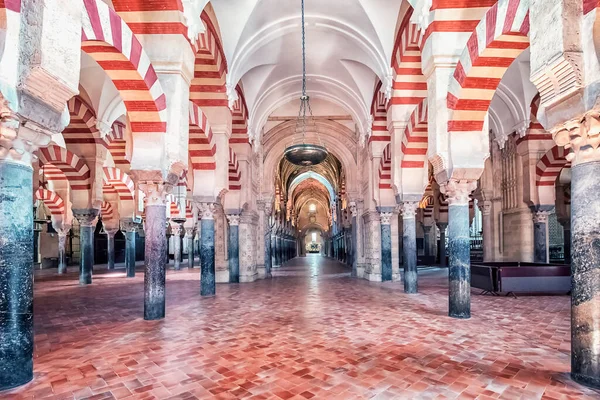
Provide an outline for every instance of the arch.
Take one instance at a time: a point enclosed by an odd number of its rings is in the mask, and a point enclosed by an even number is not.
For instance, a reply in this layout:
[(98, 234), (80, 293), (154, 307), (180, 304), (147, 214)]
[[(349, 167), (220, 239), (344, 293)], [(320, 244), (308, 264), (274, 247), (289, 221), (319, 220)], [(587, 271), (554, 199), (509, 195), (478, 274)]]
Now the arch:
[(135, 185), (132, 179), (124, 172), (117, 168), (111, 167), (103, 167), (104, 177), (104, 181), (105, 185), (112, 186), (116, 191), (121, 201), (134, 201)]
[(114, 210), (112, 206), (109, 202), (104, 201), (101, 206), (100, 213), (100, 215), (103, 221), (107, 221), (111, 220), (115, 217)]
[(382, 85), (381, 81), (375, 86), (375, 91), (371, 107), (371, 113), (373, 120), (371, 128), (371, 134), (368, 139), (369, 143), (374, 141), (383, 142), (391, 142), (391, 137), (387, 125), (387, 101), (385, 97), (385, 94), (380, 91)]
[(186, 215), (185, 216), (187, 220), (192, 220), (194, 219), (192, 202), (188, 200), (186, 200), (186, 206), (185, 211)]
[(237, 191), (241, 190), (241, 175), (239, 171), (239, 166), (236, 155), (233, 149), (230, 146), (229, 151), (229, 181), (228, 185), (230, 191)]
[(205, 170), (212, 171), (216, 170), (216, 161), (215, 157), (216, 149), (216, 145), (214, 142), (213, 133), (207, 118), (198, 106), (194, 102), (190, 102), (189, 105), (189, 152), (191, 159), (193, 170)]
[(379, 189), (381, 190), (392, 189), (391, 172), (391, 147), (389, 143), (384, 149), (379, 168)]
[[(82, 23), (82, 50), (92, 57), (105, 71), (112, 81), (122, 97), (127, 111), (129, 123), (134, 140), (139, 137), (144, 143), (144, 165), (148, 164), (148, 142), (153, 143), (147, 136), (158, 135), (163, 141), (166, 130), (166, 98), (150, 59), (143, 49), (141, 44), (129, 27), (114, 10), (101, 0), (84, 0), (84, 9)], [(157, 149), (157, 154), (153, 154), (152, 160), (159, 160), (163, 157), (162, 146), (149, 145)]]
[(41, 165), (50, 164), (59, 170), (62, 174), (56, 174), (44, 168), (46, 176), (51, 180), (61, 181), (66, 179), (69, 183), (70, 187), (73, 191), (87, 191), (91, 189), (91, 174), (87, 165), (76, 155), (66, 149), (54, 145), (41, 149), (38, 153)]
[(538, 120), (537, 117), (538, 112), (540, 105), (541, 98), (539, 93), (537, 93), (533, 98), (530, 105), (530, 122), (529, 129), (533, 129), (544, 130), (544, 128)]
[(447, 105), (450, 112), (448, 123), (448, 131), (450, 135), (454, 132), (481, 132), (484, 127), (484, 122), (493, 96), (504, 74), (516, 57), (529, 47), (529, 0), (498, 0), (486, 13), (468, 40), (451, 79), (447, 99)]
[(39, 200), (43, 202), (50, 212), (52, 217), (62, 217), (65, 213), (65, 204), (62, 198), (55, 192), (46, 189), (40, 188), (35, 193), (35, 200)]
[(557, 178), (564, 167), (570, 167), (570, 162), (565, 158), (569, 151), (564, 148), (565, 147), (554, 146), (540, 158), (536, 165), (536, 187), (545, 186), (554, 186)]
[(324, 185), (327, 189), (329, 193), (331, 199), (335, 199), (335, 192), (331, 183), (331, 182), (321, 175), (312, 171), (308, 171), (301, 174), (296, 177), (291, 183), (289, 187), (289, 193), (293, 193), (296, 187), (302, 182), (307, 179), (314, 179), (318, 181)]
[(96, 117), (92, 108), (79, 96), (73, 96), (67, 103), (68, 108), (71, 119), (69, 124), (62, 132), (66, 145), (75, 144), (79, 145), (84, 144), (105, 144), (99, 139), (96, 124)]
[(126, 172), (128, 172), (130, 168), (130, 164), (126, 157), (126, 125), (118, 121), (114, 121), (110, 134), (105, 137), (106, 146), (113, 158), (114, 163), (116, 167)]
[(236, 88), (237, 98), (233, 104), (232, 111), (232, 134), (229, 140), (229, 144), (250, 144), (248, 134), (248, 127), (247, 123), (248, 115), (247, 106), (243, 92), (239, 84)]
[(428, 127), (427, 123), (428, 103), (426, 97), (414, 110), (409, 118), (408, 123), (403, 136), (401, 147), (401, 168), (406, 169), (418, 169), (426, 167), (428, 144)]

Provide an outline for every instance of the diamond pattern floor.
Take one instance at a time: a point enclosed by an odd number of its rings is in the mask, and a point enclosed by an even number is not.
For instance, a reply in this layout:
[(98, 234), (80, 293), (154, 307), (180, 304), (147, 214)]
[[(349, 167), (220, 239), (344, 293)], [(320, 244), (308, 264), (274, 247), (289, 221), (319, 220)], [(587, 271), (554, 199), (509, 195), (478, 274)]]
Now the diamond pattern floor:
[(93, 286), (79, 287), (75, 273), (60, 277), (37, 270), (35, 289), (35, 381), (17, 390), (0, 394), (0, 398), (109, 399), (242, 399), (569, 399), (600, 398), (600, 393), (581, 387), (569, 379), (569, 296), (544, 296), (509, 298), (479, 296), (473, 293), (472, 320), (455, 320), (447, 317), (447, 271), (435, 269), (420, 270), (420, 295), (404, 295), (401, 283), (374, 283), (350, 278), (346, 268), (330, 260), (314, 256), (294, 260), (274, 273), (274, 279), (248, 284), (218, 285), (216, 298), (200, 298), (198, 270), (167, 273), (167, 317), (164, 321), (143, 322), (143, 274), (127, 280), (122, 271), (96, 271)]

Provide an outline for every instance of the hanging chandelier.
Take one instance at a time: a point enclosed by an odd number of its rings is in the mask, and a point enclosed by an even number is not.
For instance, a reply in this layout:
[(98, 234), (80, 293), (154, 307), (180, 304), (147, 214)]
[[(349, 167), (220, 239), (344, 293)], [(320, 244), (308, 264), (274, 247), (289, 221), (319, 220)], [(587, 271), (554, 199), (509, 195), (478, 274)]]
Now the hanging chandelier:
[[(302, 94), (300, 98), (300, 108), (295, 128), (292, 144), (286, 148), (284, 155), (287, 160), (294, 165), (303, 166), (310, 166), (317, 165), (324, 161), (328, 155), (328, 151), (322, 144), (312, 112), (309, 97), (306, 92), (306, 60), (305, 37), (305, 27), (304, 0), (301, 0), (302, 30)], [(314, 130), (320, 145), (306, 143), (306, 134), (307, 130)]]

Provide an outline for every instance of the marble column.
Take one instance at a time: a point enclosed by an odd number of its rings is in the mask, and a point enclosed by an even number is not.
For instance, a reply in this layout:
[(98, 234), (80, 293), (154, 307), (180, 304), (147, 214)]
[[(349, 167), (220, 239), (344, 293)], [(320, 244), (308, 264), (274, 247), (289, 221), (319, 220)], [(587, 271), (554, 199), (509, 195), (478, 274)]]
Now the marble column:
[[(280, 266), (278, 259), (277, 239), (276, 235), (272, 232), (271, 241), (271, 248), (272, 252), (271, 254), (272, 260), (272, 264), (273, 268), (279, 268)], [(272, 230), (273, 231), (273, 227)]]
[(404, 201), (401, 207), (402, 212), (403, 232), (402, 241), (404, 280), (404, 289), (405, 293), (413, 294), (418, 293), (418, 281), (417, 258), (416, 231), (416, 213), (419, 203), (414, 201)]
[(57, 229), (58, 237), (58, 274), (65, 274), (67, 271), (66, 247), (66, 241), (70, 228), (63, 228)]
[(469, 212), (469, 195), (475, 189), (477, 181), (469, 182), (451, 180), (445, 187), (448, 204), (449, 266), (449, 316), (455, 318), (470, 318), (470, 251)]
[(571, 233), (570, 220), (568, 220), (563, 223), (562, 224), (563, 228), (564, 250), (564, 260), (565, 264), (570, 264), (571, 262)]
[(107, 255), (108, 259), (107, 263), (108, 267), (107, 266), (108, 270), (114, 270), (115, 266), (115, 244), (114, 240), (115, 236), (119, 229), (105, 229), (107, 236)]
[(351, 262), (352, 269), (351, 276), (353, 277), (357, 277), (358, 257), (358, 253), (357, 248), (358, 244), (358, 218), (357, 220), (358, 212), (357, 204), (351, 201), (350, 206), (350, 210), (352, 214), (352, 218), (351, 227), (352, 225), (351, 244), (352, 251)]
[(144, 230), (145, 234), (144, 293), (144, 320), (156, 320), (165, 318), (166, 281), (166, 274), (165, 255), (167, 251), (167, 240), (166, 231), (167, 227), (166, 212), (166, 196), (170, 189), (170, 185), (160, 182), (143, 182), (138, 186), (146, 193), (145, 216)]
[(33, 351), (34, 347), (33, 316), (33, 228), (33, 171), (32, 166), (6, 159), (3, 144), (0, 140), (0, 236), (3, 242), (0, 248), (0, 390), (9, 389), (26, 383), (33, 378)]
[(430, 244), (430, 235), (432, 226), (423, 225), (424, 237), (424, 256), (426, 256), (427, 257), (431, 255)]
[(483, 262), (492, 261), (493, 256), (493, 245), (492, 216), (491, 211), (492, 205), (491, 201), (483, 201), (479, 202), (482, 215), (483, 254)]
[(571, 299), (571, 375), (575, 381), (587, 385), (600, 388), (600, 309), (600, 172), (600, 160), (572, 165), (571, 194), (571, 242), (572, 246), (571, 257), (572, 284)]
[(122, 220), (121, 223), (121, 229), (125, 234), (126, 242), (125, 261), (126, 275), (128, 278), (135, 277), (136, 255), (136, 236), (137, 224), (130, 220)]
[(380, 211), (381, 241), (381, 281), (392, 281), (392, 254), (391, 231), (391, 219), (394, 213), (386, 211)]
[(181, 236), (183, 228), (181, 223), (171, 223), (171, 232), (174, 242), (174, 249), (173, 247), (174, 255), (174, 269), (178, 271), (181, 270), (182, 254), (181, 250), (182, 244), (182, 240)]
[(194, 266), (194, 234), (195, 236), (194, 228), (185, 228), (185, 239), (187, 240), (188, 260), (188, 268), (193, 270)]
[(215, 215), (216, 207), (214, 203), (199, 203), (199, 213), (201, 229), (200, 250), (201, 274), (201, 296), (213, 296), (216, 294), (215, 259)]
[(271, 271), (273, 266), (272, 259), (272, 245), (271, 236), (272, 228), (270, 218), (272, 214), (273, 209), (273, 205), (271, 201), (266, 201), (263, 203), (264, 211), (264, 236), (265, 252), (264, 256), (265, 270), (265, 277), (267, 278), (271, 277)]
[(437, 225), (440, 232), (440, 236), (438, 248), (438, 251), (440, 266), (446, 266), (446, 229), (448, 225), (447, 223), (443, 223), (439, 222)]
[(546, 209), (542, 209), (539, 207), (533, 210), (534, 240), (534, 263), (548, 263), (548, 217), (551, 212)]
[(276, 263), (280, 266), (282, 266), (285, 261), (284, 259), (283, 244), (283, 238), (280, 236), (278, 236), (277, 239), (278, 259), (278, 263)]
[(240, 215), (227, 215), (227, 219), (229, 223), (228, 262), (229, 260), (229, 283), (239, 283), (240, 279), (239, 241), (239, 229)]
[(92, 275), (94, 260), (94, 233), (99, 213), (99, 210), (95, 209), (74, 209), (73, 212), (74, 217), (78, 220), (80, 227), (80, 274), (79, 281), (80, 285), (92, 284)]

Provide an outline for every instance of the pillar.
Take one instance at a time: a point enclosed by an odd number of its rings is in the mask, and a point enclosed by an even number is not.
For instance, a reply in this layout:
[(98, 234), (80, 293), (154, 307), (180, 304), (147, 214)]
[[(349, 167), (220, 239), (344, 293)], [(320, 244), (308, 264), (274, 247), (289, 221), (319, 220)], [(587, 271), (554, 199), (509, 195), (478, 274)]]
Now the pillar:
[[(33, 184), (33, 170), (31, 165), (7, 159), (4, 144), (0, 140), (0, 216), (0, 233), (3, 243), (0, 248), (0, 391), (27, 383), (33, 376), (33, 246)], [(0, 139), (5, 139), (0, 132)]]
[(492, 221), (492, 212), (491, 214), (492, 203), (489, 201), (483, 201), (480, 207), (482, 212), (483, 253), (483, 262), (492, 261), (493, 257), (493, 248), (494, 244), (493, 240)]
[(125, 260), (126, 276), (129, 278), (135, 277), (136, 268), (136, 236), (137, 224), (130, 220), (122, 220), (121, 223), (121, 230), (125, 233), (126, 243)]
[(571, 303), (571, 362), (572, 376), (575, 381), (587, 385), (600, 388), (600, 343), (598, 339), (600, 335), (600, 254), (598, 250), (600, 241), (600, 160), (573, 165), (572, 170), (571, 193), (571, 262), (572, 280)]
[(181, 223), (173, 223), (171, 226), (171, 233), (174, 240), (174, 269), (178, 271), (181, 270), (182, 252), (182, 240), (181, 235), (183, 228)]
[(58, 274), (65, 274), (67, 271), (66, 248), (66, 239), (68, 234), (70, 230), (69, 228), (63, 228), (57, 229), (58, 237)]
[(277, 238), (277, 244), (278, 256), (278, 260), (277, 264), (280, 266), (282, 266), (285, 261), (283, 257), (283, 241), (282, 237), (278, 235)]
[(187, 240), (188, 258), (188, 268), (193, 270), (194, 266), (194, 228), (185, 228), (185, 240)]
[(239, 246), (239, 229), (240, 215), (227, 215), (227, 219), (229, 223), (229, 236), (228, 249), (229, 271), (229, 283), (239, 283), (240, 273)]
[(199, 203), (199, 214), (201, 227), (200, 250), (201, 276), (201, 296), (213, 296), (216, 294), (215, 259), (215, 214), (216, 208), (214, 203)]
[(424, 256), (426, 256), (427, 257), (431, 255), (430, 242), (430, 235), (432, 226), (424, 225), (423, 224), (424, 238)]
[(94, 233), (99, 210), (95, 209), (78, 209), (73, 211), (74, 217), (78, 220), (80, 227), (80, 274), (79, 281), (80, 285), (92, 284), (92, 275), (94, 260)]
[(171, 185), (161, 182), (146, 181), (139, 184), (140, 188), (146, 195), (144, 233), (145, 231), (144, 296), (144, 320), (156, 320), (165, 318), (166, 275), (165, 255), (167, 251), (166, 220), (166, 197)]
[(357, 247), (358, 237), (358, 228), (357, 223), (358, 223), (357, 219), (358, 211), (356, 202), (350, 202), (350, 210), (352, 214), (351, 227), (352, 225), (351, 244), (352, 253), (351, 256), (351, 264), (352, 268), (351, 277), (357, 277), (358, 255)]
[(273, 265), (272, 261), (271, 232), (272, 228), (270, 218), (272, 214), (273, 206), (272, 201), (266, 200), (262, 203), (264, 212), (263, 216), (264, 220), (264, 238), (263, 238), (265, 247), (264, 248), (265, 279), (271, 277), (271, 272)]
[(550, 211), (538, 208), (533, 211), (534, 239), (534, 263), (548, 263), (549, 259), (548, 248), (548, 218)]
[(418, 202), (410, 201), (406, 201), (402, 203), (403, 239), (402, 247), (403, 253), (404, 287), (405, 293), (413, 294), (418, 293), (418, 281), (417, 258), (416, 231), (416, 213), (418, 206)]
[(271, 238), (271, 246), (272, 264), (273, 268), (279, 268), (280, 264), (278, 259), (277, 238), (276, 234), (272, 234)]
[(470, 318), (470, 245), (469, 222), (469, 195), (476, 186), (476, 182), (450, 180), (444, 187), (448, 203), (449, 267), (449, 316), (455, 318)]
[(571, 262), (571, 231), (570, 220), (568, 220), (563, 223), (562, 224), (563, 228), (564, 248), (564, 260), (565, 264), (570, 264)]
[(381, 231), (381, 281), (392, 281), (392, 258), (391, 227), (391, 220), (393, 213), (385, 211), (380, 211)]
[(115, 266), (115, 244), (114, 240), (115, 236), (119, 229), (105, 229), (107, 236), (107, 242), (108, 270), (114, 270)]
[(443, 223), (439, 222), (437, 225), (440, 232), (439, 246), (438, 250), (440, 266), (446, 266), (446, 229), (448, 225), (447, 223)]

